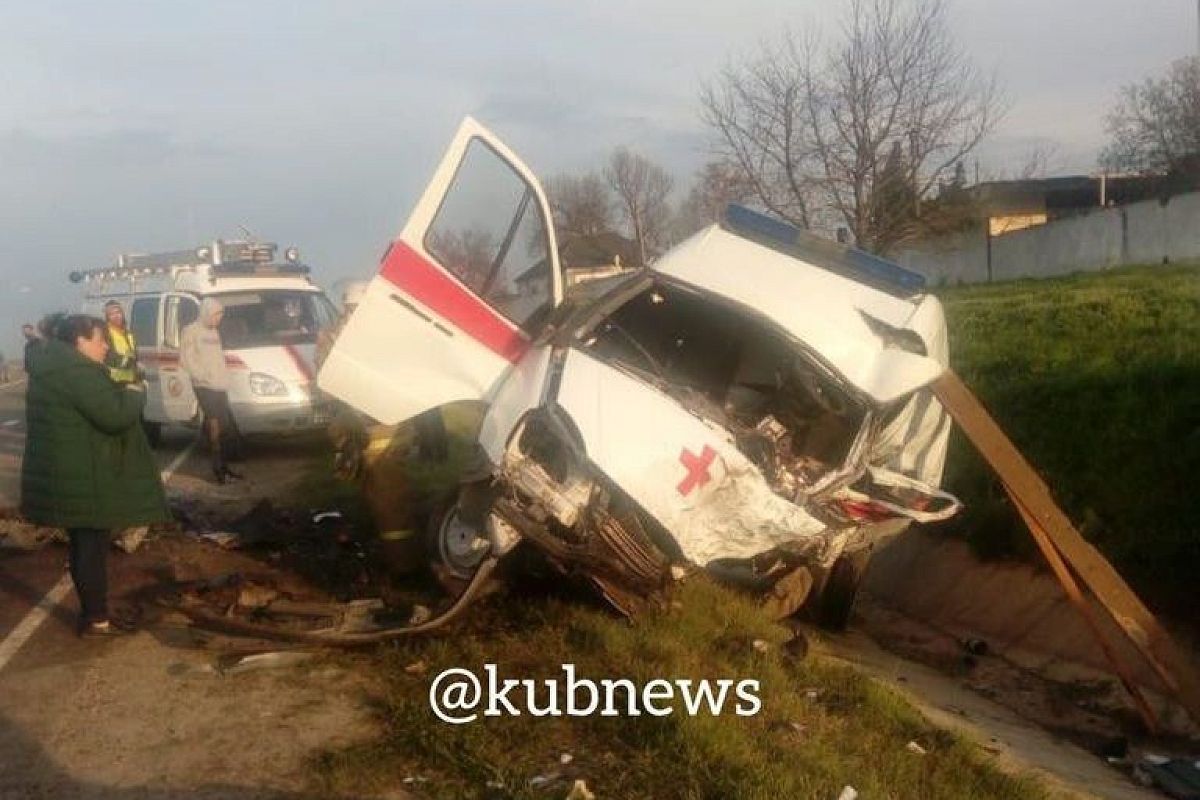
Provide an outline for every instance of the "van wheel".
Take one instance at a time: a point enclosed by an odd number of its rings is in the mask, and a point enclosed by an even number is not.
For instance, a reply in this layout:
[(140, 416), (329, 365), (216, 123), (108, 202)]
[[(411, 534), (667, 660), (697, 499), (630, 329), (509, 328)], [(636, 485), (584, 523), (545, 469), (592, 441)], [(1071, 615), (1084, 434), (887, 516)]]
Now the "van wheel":
[(440, 512), (431, 515), (426, 534), (426, 553), (431, 571), (438, 582), (449, 594), (456, 595), (462, 592), (490, 550), (490, 542), (486, 534), (465, 521), (460, 514), (458, 502), (453, 502)]
[(142, 425), (148, 442), (152, 448), (157, 448), (161, 442), (162, 426), (160, 423), (156, 423), (143, 420)]
[(843, 631), (847, 629), (861, 582), (870, 558), (870, 549), (864, 549), (849, 555), (843, 555), (837, 559), (832, 568), (821, 593), (817, 621), (820, 626), (830, 631)]

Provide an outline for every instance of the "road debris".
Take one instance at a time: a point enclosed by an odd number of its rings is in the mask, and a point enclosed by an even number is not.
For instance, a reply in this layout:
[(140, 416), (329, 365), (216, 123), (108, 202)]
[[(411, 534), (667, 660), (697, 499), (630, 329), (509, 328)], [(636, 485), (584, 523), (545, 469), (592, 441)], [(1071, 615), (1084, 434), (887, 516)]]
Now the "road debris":
[(281, 594), (278, 590), (269, 586), (252, 582), (247, 582), (238, 590), (237, 605), (243, 608), (256, 609), (267, 607)]
[(16, 508), (2, 508), (0, 512), (0, 549), (27, 550), (38, 550), (51, 543), (64, 543), (68, 540), (65, 533), (62, 529), (39, 526), (25, 521)]
[(989, 650), (989, 645), (985, 640), (977, 638), (968, 638), (962, 641), (963, 648), (970, 654), (974, 656), (984, 656), (988, 654)]
[(411, 611), (408, 622), (409, 625), (420, 625), (430, 620), (433, 616), (432, 612), (427, 606), (416, 604)]
[(565, 800), (596, 800), (596, 795), (588, 789), (586, 782), (582, 779), (575, 779), (569, 792), (566, 796)]
[(529, 780), (528, 784), (530, 788), (536, 788), (548, 785), (563, 778), (562, 773), (556, 771), (546, 772), (535, 776)]
[(213, 531), (200, 534), (198, 538), (212, 543), (221, 548), (228, 550), (237, 549), (242, 546), (241, 538), (238, 534), (226, 531)]
[(1134, 768), (1134, 777), (1142, 785), (1159, 789), (1175, 800), (1200, 800), (1200, 760), (1167, 757), (1162, 755), (1147, 753), (1140, 758)]
[(314, 657), (315, 653), (304, 651), (273, 651), (218, 661), (217, 670), (220, 675), (233, 675), (258, 670), (290, 667), (310, 660)]
[(150, 526), (139, 526), (122, 530), (114, 537), (113, 544), (126, 553), (134, 553), (148, 537), (150, 533)]

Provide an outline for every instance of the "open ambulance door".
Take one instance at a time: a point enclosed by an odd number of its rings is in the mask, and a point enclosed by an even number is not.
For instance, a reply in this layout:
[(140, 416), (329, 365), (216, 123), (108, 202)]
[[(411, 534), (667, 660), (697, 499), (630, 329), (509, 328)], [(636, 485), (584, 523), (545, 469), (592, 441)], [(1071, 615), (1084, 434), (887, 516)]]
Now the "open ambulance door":
[(157, 350), (159, 355), (157, 389), (166, 422), (189, 423), (196, 415), (198, 406), (190, 378), (182, 369), (180, 363), (180, 339), (183, 328), (197, 318), (199, 313), (199, 302), (190, 294), (172, 292), (163, 294), (160, 301)]
[(380, 270), (334, 344), (318, 376), (318, 387), (384, 424), (394, 424), (447, 402), (484, 399), (525, 353), (562, 297), (563, 284), (548, 202), (534, 175), (504, 144), (472, 118), (465, 118), (409, 219), (382, 259)]

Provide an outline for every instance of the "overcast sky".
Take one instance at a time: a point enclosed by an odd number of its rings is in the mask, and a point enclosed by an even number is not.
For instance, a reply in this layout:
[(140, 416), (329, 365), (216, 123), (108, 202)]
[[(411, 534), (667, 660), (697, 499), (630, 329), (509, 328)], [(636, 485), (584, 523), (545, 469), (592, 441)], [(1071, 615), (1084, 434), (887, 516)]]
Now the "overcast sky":
[[(842, 4), (836, 0), (546, 0), (542, 2), (223, 2), (47, 2), (0, 8), (0, 321), (0, 350), (16, 355), (18, 323), (77, 302), (65, 276), (71, 269), (109, 265), (117, 252), (177, 249), (247, 228), (264, 238), (299, 246), (324, 283), (350, 275), (370, 276), (387, 241), (394, 236), (458, 120), (469, 112), (494, 129), (541, 174), (594, 167), (614, 145), (627, 144), (672, 168), (682, 184), (705, 157), (706, 136), (697, 114), (697, 87), (725, 63), (786, 27), (827, 24)], [(1011, 101), (1008, 117), (980, 154), (984, 175), (1011, 169), (1034, 147), (1055, 147), (1054, 172), (1090, 172), (1104, 139), (1103, 116), (1120, 85), (1160, 72), (1173, 60), (1196, 52), (1196, 2), (1187, 0), (950, 0), (953, 31), (983, 69), (996, 69)]]

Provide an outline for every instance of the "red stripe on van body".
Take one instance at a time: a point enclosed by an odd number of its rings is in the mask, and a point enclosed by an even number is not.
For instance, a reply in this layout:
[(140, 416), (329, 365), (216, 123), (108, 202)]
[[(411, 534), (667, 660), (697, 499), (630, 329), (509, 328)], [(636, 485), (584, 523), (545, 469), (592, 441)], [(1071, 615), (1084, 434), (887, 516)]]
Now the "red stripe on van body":
[(400, 240), (396, 240), (388, 250), (381, 265), (380, 274), (396, 287), (439, 315), (461, 331), (509, 362), (516, 363), (528, 349), (529, 341), (521, 331), (440, 267)]

